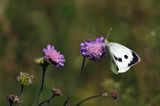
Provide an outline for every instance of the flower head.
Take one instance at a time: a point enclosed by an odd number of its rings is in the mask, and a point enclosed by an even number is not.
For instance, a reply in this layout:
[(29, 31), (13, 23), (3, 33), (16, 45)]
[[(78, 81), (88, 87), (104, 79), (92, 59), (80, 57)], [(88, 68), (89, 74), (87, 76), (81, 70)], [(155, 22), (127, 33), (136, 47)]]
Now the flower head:
[(59, 67), (64, 66), (65, 58), (64, 60), (64, 55), (60, 53), (60, 52), (55, 49), (53, 45), (48, 44), (46, 49), (45, 47), (43, 50), (43, 51), (45, 55), (44, 58), (51, 63), (55, 65), (57, 66), (55, 67)]
[(106, 53), (105, 41), (104, 37), (99, 37), (95, 40), (89, 40), (84, 42), (80, 44), (80, 52), (83, 56), (87, 57), (91, 60), (96, 60), (100, 59), (107, 54)]
[(31, 84), (33, 79), (33, 75), (30, 75), (26, 73), (22, 72), (21, 72), (19, 76), (17, 77), (17, 81), (20, 82), (21, 85), (30, 85)]
[(10, 103), (20, 103), (21, 102), (19, 97), (16, 95), (11, 94), (11, 95), (8, 96), (8, 99)]

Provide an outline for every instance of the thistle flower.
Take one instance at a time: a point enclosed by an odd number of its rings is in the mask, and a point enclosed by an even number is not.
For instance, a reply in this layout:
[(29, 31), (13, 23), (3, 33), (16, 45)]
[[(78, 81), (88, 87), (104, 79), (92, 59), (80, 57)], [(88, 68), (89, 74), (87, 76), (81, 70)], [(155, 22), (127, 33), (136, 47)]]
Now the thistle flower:
[(85, 57), (87, 57), (91, 60), (96, 60), (100, 59), (105, 56), (107, 52), (106, 53), (105, 41), (104, 37), (99, 37), (95, 40), (89, 40), (84, 42), (80, 44), (80, 53)]
[(20, 103), (21, 102), (19, 97), (16, 95), (11, 94), (11, 95), (8, 96), (8, 100), (11, 104), (14, 103)]
[(65, 59), (63, 54), (62, 54), (58, 51), (57, 51), (53, 45), (48, 44), (46, 49), (45, 47), (43, 50), (43, 51), (45, 55), (44, 58), (48, 61), (56, 66), (56, 67), (60, 67), (64, 66)]
[(21, 85), (30, 85), (31, 84), (33, 79), (33, 75), (29, 75), (28, 73), (21, 72), (19, 76), (17, 77), (17, 81), (20, 82)]

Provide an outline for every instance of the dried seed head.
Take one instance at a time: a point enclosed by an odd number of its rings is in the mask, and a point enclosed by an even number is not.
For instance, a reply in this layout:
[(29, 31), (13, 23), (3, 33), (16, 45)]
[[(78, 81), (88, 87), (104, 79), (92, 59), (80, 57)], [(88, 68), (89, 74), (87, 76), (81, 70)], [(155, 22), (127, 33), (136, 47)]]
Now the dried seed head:
[(20, 98), (16, 95), (14, 95), (12, 94), (8, 96), (8, 99), (10, 103), (20, 103), (21, 102)]
[(108, 93), (104, 92), (106, 93), (102, 93), (103, 98), (104, 97), (108, 97)]
[(119, 97), (118, 92), (114, 91), (113, 90), (110, 94), (111, 97), (115, 100), (117, 100)]
[(60, 90), (57, 88), (53, 88), (52, 91), (53, 95), (58, 96), (62, 96), (61, 90)]

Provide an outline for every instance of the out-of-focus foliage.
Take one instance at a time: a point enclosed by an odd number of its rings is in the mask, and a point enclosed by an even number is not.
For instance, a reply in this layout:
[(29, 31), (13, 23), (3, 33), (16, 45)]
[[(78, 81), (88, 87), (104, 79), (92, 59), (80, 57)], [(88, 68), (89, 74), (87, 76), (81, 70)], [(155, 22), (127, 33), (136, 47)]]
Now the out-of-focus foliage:
[(84, 106), (128, 106), (160, 106), (160, 64), (160, 0), (122, 0), (120, 1), (112, 0), (40, 0), (0, 0), (0, 76), (0, 106), (7, 106), (8, 104), (6, 98), (9, 93), (19, 93), (20, 86), (16, 81), (16, 77), (20, 71), (23, 71), (34, 75), (34, 82), (31, 86), (24, 88), (24, 101), (23, 106), (31, 106), (35, 99), (39, 87), (38, 87), (40, 78), (41, 68), (34, 63), (35, 58), (43, 56), (42, 49), (49, 43), (54, 44), (62, 52), (63, 52), (66, 58), (66, 63), (64, 68), (60, 70), (50, 66), (48, 70), (44, 90), (43, 97), (46, 98), (50, 95), (50, 91), (51, 87), (60, 88), (63, 92), (63, 97), (59, 97), (55, 98), (53, 103), (56, 106), (61, 106), (68, 94), (81, 65), (82, 57), (79, 52), (79, 43), (87, 39), (95, 39), (96, 36), (102, 35), (106, 35), (109, 28), (113, 26), (113, 29), (109, 36), (109, 41), (119, 42), (136, 51), (142, 59), (142, 61), (127, 72), (118, 76), (113, 74), (110, 69), (110, 60), (109, 56), (101, 61), (95, 62), (87, 61), (86, 65), (79, 84), (74, 95), (73, 103), (76, 103), (83, 98), (88, 96), (115, 89), (120, 92), (120, 98), (116, 101), (109, 99), (103, 99), (101, 98), (87, 102)]

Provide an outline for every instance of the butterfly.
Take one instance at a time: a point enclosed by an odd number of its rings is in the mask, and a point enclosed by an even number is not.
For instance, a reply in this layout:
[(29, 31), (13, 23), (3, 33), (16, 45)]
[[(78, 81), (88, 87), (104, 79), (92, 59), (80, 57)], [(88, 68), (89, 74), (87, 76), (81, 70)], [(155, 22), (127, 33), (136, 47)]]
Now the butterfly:
[(130, 49), (118, 43), (112, 42), (108, 42), (107, 38), (105, 41), (106, 48), (107, 48), (109, 53), (111, 57), (111, 69), (115, 74), (122, 73), (123, 73), (129, 70), (130, 68), (131, 67), (141, 61), (141, 59), (138, 55), (137, 53)]

